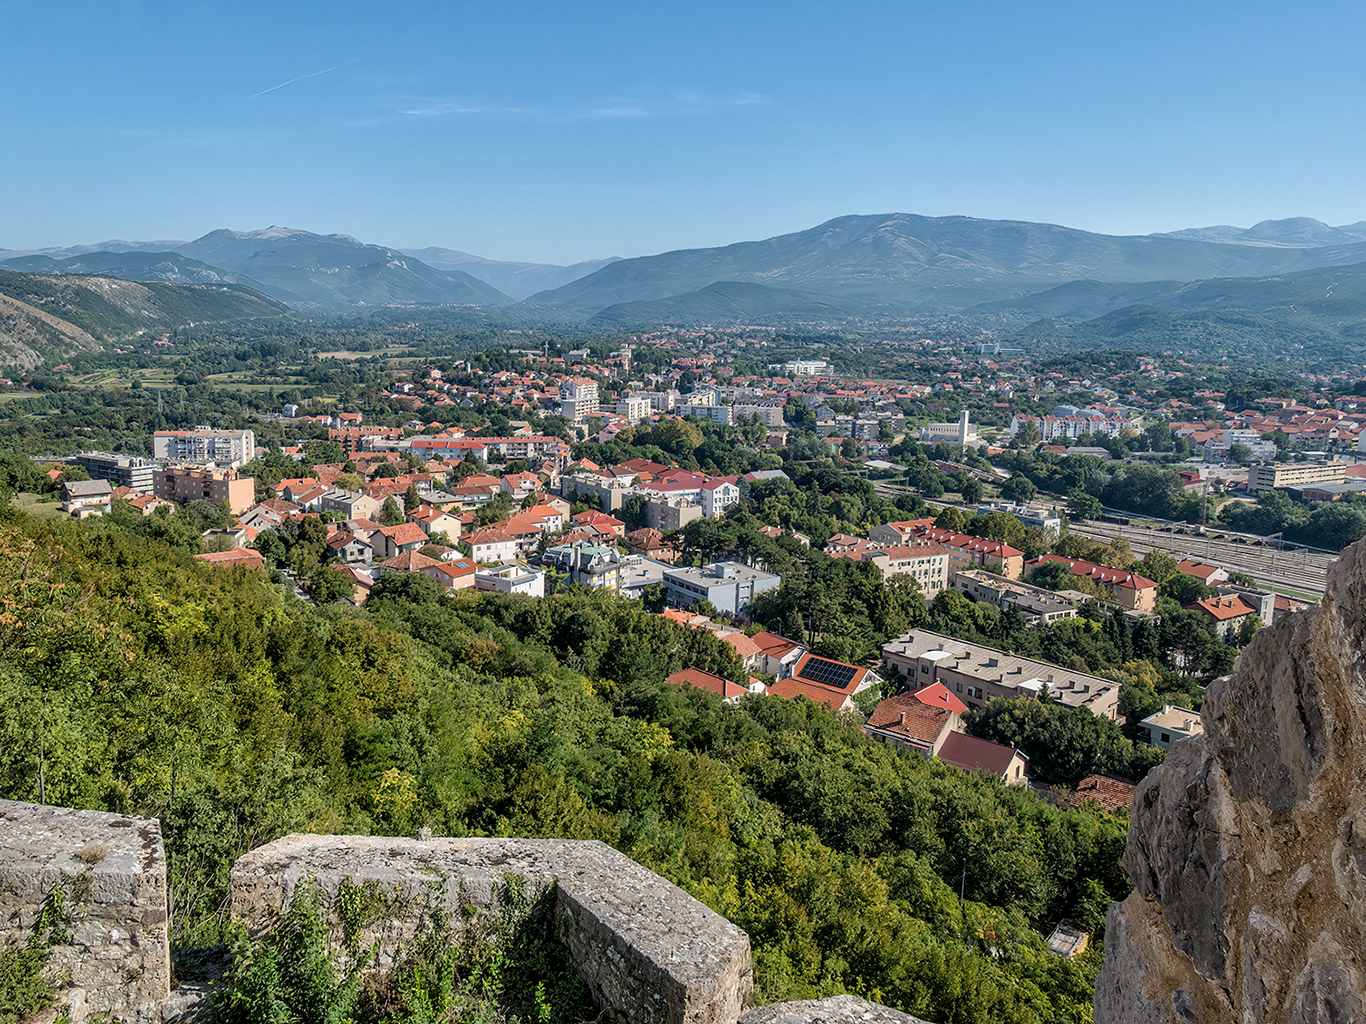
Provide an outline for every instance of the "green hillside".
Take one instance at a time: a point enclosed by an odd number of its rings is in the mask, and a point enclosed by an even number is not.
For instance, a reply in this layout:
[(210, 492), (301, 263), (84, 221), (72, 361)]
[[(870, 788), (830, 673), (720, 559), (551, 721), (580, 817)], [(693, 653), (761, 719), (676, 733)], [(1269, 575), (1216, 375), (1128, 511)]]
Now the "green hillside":
[(149, 332), (162, 332), (190, 324), (285, 315), (289, 310), (279, 302), (237, 284), (191, 285), (134, 282), (108, 277), (80, 275), (39, 275), (0, 270), (0, 366), (34, 367), (46, 362), (57, 362), (76, 351)]
[[(1322, 268), (1271, 277), (1201, 280), (1154, 293), (1146, 302), (1117, 309), (1080, 323), (1064, 323), (1053, 319), (1041, 320), (1020, 331), (1016, 337), (1028, 348), (1073, 350), (1100, 347), (1187, 352), (1205, 356), (1252, 357), (1322, 364), (1359, 363), (1366, 359), (1366, 263), (1344, 267)], [(1095, 292), (1096, 296), (1120, 294)]]

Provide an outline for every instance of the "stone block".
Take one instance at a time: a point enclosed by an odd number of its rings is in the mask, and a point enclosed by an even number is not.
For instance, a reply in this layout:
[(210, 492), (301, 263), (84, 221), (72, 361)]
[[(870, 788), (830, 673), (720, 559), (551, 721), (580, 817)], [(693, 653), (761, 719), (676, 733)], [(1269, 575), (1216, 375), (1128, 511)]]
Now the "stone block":
[(290, 835), (239, 858), (231, 873), (231, 912), (254, 933), (262, 932), (288, 904), (297, 885), (312, 879), (328, 894), (335, 894), (345, 879), (355, 885), (375, 885), (390, 900), (391, 912), (364, 934), (364, 942), (380, 941), (380, 965), (390, 964), (400, 944), (413, 935), (426, 915), (435, 912), (454, 917), (463, 901), (491, 907), (495, 890), (507, 876), (520, 876), (532, 885), (555, 883), (557, 913), (572, 963), (600, 1007), (635, 1024), (729, 1024), (736, 1021), (752, 993), (750, 943), (745, 933), (668, 881), (596, 841), (497, 839), (416, 839)]
[(139, 1018), (155, 1014), (158, 1003), (169, 993), (171, 977), (166, 865), (159, 824), (157, 820), (0, 800), (0, 942), (26, 940), (41, 908), (58, 883), (64, 890), (71, 942), (53, 948), (48, 969), (53, 978), (65, 980), (84, 993), (84, 1011)]

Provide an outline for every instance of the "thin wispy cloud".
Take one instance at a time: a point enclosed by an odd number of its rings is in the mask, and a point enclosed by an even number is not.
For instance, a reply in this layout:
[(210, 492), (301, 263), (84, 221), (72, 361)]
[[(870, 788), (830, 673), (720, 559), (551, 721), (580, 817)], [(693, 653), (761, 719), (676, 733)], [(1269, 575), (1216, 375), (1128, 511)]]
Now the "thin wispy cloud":
[(469, 117), (561, 123), (608, 121), (647, 120), (699, 116), (764, 104), (767, 98), (754, 92), (723, 96), (678, 91), (662, 95), (618, 96), (579, 106), (515, 106), (468, 98), (406, 97), (392, 102), (387, 113), (353, 122), (356, 126), (375, 126), (411, 121)]
[(325, 69), (298, 76), (253, 94), (240, 101), (245, 103), (281, 89), (301, 81), (325, 75), (357, 62), (361, 58), (354, 58)]

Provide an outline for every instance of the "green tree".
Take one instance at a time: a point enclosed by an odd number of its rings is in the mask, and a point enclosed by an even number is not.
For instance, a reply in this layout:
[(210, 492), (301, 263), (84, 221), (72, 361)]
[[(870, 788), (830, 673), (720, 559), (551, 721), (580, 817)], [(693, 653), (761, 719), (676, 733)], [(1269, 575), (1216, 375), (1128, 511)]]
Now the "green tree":
[(406, 517), (395, 498), (390, 494), (385, 500), (379, 512), (378, 519), (381, 525), (390, 526), (398, 525), (406, 521)]

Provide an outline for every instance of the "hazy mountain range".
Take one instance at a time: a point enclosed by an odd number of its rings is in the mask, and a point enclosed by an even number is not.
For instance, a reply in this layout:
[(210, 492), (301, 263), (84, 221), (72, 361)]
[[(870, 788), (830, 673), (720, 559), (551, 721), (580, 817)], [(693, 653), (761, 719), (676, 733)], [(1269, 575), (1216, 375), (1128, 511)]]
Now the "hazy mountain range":
[(833, 323), (927, 313), (983, 317), (1040, 344), (1075, 345), (1140, 338), (1152, 345), (1168, 334), (1182, 344), (1198, 345), (1202, 332), (1232, 340), (1240, 323), (1254, 322), (1259, 338), (1285, 331), (1288, 346), (1301, 342), (1299, 332), (1355, 343), (1357, 323), (1366, 323), (1366, 292), (1357, 265), (1366, 265), (1366, 222), (1335, 227), (1305, 217), (1262, 222), (1250, 228), (1212, 227), (1141, 236), (1109, 236), (1050, 224), (894, 213), (840, 217), (800, 232), (713, 248), (672, 251), (648, 257), (594, 260), (567, 267), (490, 260), (439, 246), (405, 251), (361, 242), (349, 236), (277, 227), (253, 231), (216, 230), (194, 241), (146, 243), (120, 241), (18, 254), (0, 250), (0, 268), (40, 274), (96, 274), (136, 281), (248, 289), (302, 310), (343, 311), (385, 305), (415, 306), (452, 304), (513, 306), (518, 317), (622, 329), (667, 325), (804, 322)]

